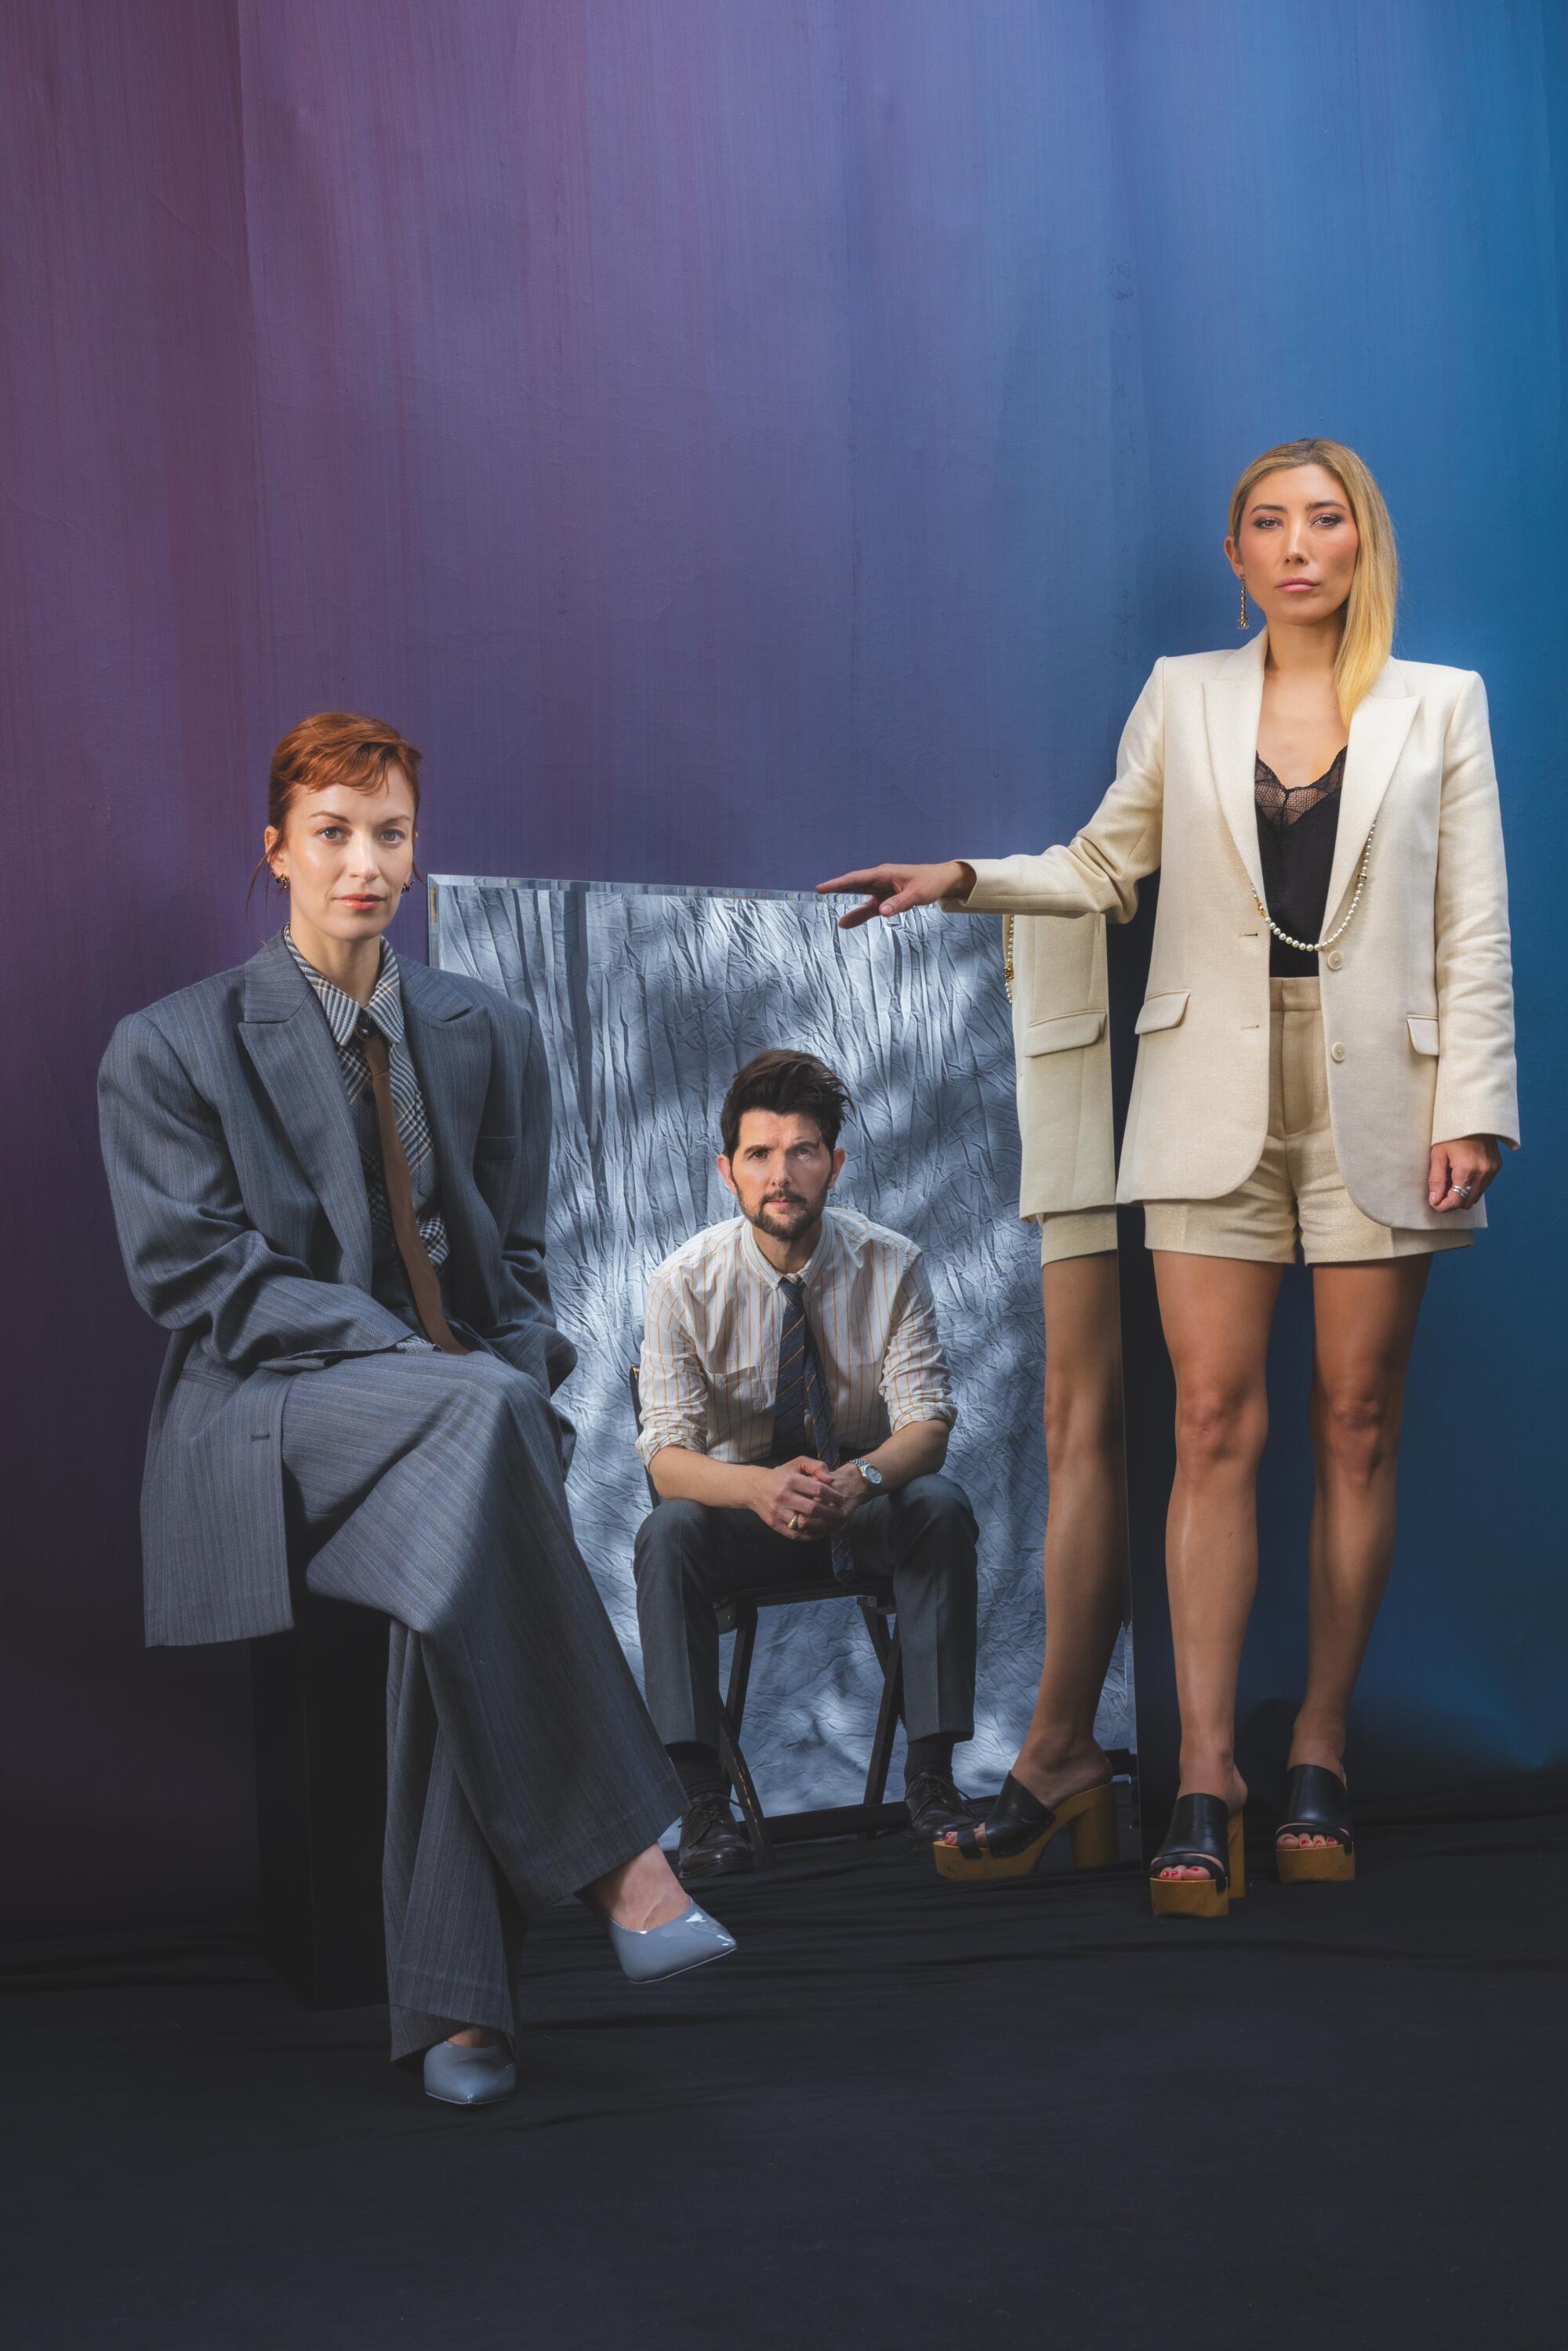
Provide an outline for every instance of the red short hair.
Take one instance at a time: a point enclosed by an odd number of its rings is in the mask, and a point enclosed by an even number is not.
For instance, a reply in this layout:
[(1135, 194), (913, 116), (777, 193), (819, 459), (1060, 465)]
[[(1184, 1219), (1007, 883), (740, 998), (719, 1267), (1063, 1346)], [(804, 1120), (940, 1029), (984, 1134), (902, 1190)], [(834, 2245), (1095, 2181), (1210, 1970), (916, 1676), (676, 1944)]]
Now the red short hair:
[[(301, 793), (340, 788), (370, 792), (381, 788), (389, 768), (398, 768), (408, 779), (418, 824), (421, 753), (389, 723), (361, 714), (322, 711), (301, 721), (280, 739), (273, 753), (268, 780), (267, 825), (282, 836), (290, 808)], [(251, 885), (265, 865), (271, 868), (264, 856), (253, 874)]]
[(390, 767), (401, 768), (409, 781), (418, 818), (420, 752), (390, 724), (363, 715), (325, 711), (304, 719), (280, 739), (272, 756), (268, 791), (268, 823), (282, 833), (290, 806), (300, 793), (339, 787), (363, 791), (379, 789)]

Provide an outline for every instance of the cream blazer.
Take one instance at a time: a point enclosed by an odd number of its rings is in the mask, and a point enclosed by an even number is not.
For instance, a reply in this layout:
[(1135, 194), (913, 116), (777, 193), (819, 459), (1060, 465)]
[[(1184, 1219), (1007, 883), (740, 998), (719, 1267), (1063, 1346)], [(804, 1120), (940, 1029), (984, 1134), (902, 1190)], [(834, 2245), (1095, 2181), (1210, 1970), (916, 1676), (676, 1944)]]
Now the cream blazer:
[[(1430, 1144), (1479, 1133), (1518, 1145), (1511, 960), (1501, 826), (1483, 684), (1474, 672), (1392, 659), (1351, 718), (1325, 931), (1345, 913), (1373, 824), (1368, 884), (1354, 922), (1320, 963), (1331, 1119), (1340, 1170), (1354, 1205), (1380, 1224), (1406, 1229), (1485, 1224), (1484, 1205), (1438, 1217), (1426, 1196)], [(1269, 930), (1258, 909), (1264, 888), (1257, 844), (1253, 781), (1267, 633), (1234, 652), (1167, 658), (1157, 663), (1122, 735), (1115, 783), (1075, 839), (1036, 856), (969, 860), (976, 885), (951, 911), (1129, 917), (1140, 879), (1161, 869), (1159, 904), (1117, 1196), (1121, 1201), (1218, 1198), (1239, 1187), (1257, 1166), (1266, 1142), (1270, 1070)]]
[(1019, 1214), (1022, 1217), (1112, 1206), (1115, 1194), (1112, 1079), (1109, 1039), (1105, 919), (1097, 914), (1078, 919), (1009, 914), (1004, 918), (1004, 951), (1012, 1013), (1019, 1119), (1022, 1145)]

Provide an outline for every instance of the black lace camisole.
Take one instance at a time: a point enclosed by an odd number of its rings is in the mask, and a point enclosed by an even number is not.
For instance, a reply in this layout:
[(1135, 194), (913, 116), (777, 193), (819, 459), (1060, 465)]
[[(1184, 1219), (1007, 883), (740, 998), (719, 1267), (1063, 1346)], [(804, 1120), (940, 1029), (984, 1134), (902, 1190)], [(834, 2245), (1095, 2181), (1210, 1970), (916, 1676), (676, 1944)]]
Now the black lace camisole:
[[(1312, 940), (1322, 936), (1335, 844), (1345, 755), (1343, 747), (1326, 772), (1315, 781), (1300, 787), (1284, 787), (1260, 756), (1255, 759), (1254, 798), (1258, 837), (1267, 907), (1274, 923), (1295, 938)], [(1319, 956), (1287, 946), (1270, 934), (1270, 977), (1316, 977)]]

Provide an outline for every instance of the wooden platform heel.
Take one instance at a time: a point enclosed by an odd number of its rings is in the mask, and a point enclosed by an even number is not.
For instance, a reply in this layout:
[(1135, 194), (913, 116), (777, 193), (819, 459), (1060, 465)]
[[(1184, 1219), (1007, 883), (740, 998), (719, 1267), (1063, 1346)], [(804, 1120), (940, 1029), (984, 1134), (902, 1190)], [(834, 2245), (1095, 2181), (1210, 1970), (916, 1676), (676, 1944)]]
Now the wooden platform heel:
[(985, 1823), (985, 1844), (973, 1827), (961, 1830), (955, 1844), (939, 1842), (933, 1847), (937, 1873), (949, 1880), (973, 1883), (995, 1882), (1032, 1874), (1054, 1837), (1064, 1828), (1071, 1833), (1073, 1869), (1108, 1867), (1119, 1860), (1119, 1838), (1113, 1786), (1108, 1782), (1077, 1793), (1053, 1808), (1043, 1804), (1009, 1772)]
[[(1150, 1865), (1150, 1896), (1155, 1916), (1221, 1918), (1228, 1917), (1230, 1900), (1242, 1898), (1246, 1893), (1243, 1813), (1230, 1813), (1224, 1799), (1206, 1792), (1177, 1797), (1164, 1844)], [(1176, 1865), (1201, 1867), (1206, 1874), (1202, 1878), (1161, 1878), (1161, 1870)]]
[(1347, 1882), (1355, 1877), (1354, 1842), (1344, 1781), (1328, 1767), (1306, 1764), (1293, 1766), (1288, 1773), (1285, 1814), (1275, 1834), (1322, 1835), (1334, 1841), (1323, 1846), (1281, 1849), (1276, 1842), (1276, 1857), (1281, 1883)]

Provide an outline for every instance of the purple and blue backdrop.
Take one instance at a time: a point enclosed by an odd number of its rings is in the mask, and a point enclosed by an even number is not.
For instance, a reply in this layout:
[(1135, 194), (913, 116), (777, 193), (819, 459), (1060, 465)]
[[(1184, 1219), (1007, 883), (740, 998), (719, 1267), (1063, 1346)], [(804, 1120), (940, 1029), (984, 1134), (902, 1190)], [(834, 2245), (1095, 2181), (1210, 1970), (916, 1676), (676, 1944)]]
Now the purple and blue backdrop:
[[(1407, 583), (1400, 646), (1487, 678), (1511, 850), (1528, 1146), (1498, 1186), (1492, 1232), (1434, 1280), (1409, 1405), (1400, 1562), (1368, 1669), (1357, 1737), (1364, 1793), (1532, 1771), (1563, 1760), (1560, 1402), (1564, 1062), (1556, 968), (1564, 869), (1561, 633), (1564, 16), (1552, 0), (1305, 0), (1287, 9), (1207, 0), (12, 0), (0, 26), (8, 199), (0, 237), (6, 342), (3, 381), (6, 1015), (5, 1899), (16, 1932), (233, 1913), (253, 1898), (245, 1654), (141, 1652), (135, 1492), (160, 1341), (125, 1292), (99, 1165), (93, 1071), (115, 1017), (249, 951), (244, 902), (271, 743), (308, 710), (355, 705), (391, 716), (427, 751), (427, 869), (789, 886), (873, 855), (1033, 847), (1070, 831), (1099, 796), (1124, 715), (1155, 655), (1234, 642), (1234, 584), (1218, 551), (1228, 485), (1259, 446), (1310, 431), (1348, 439), (1381, 475), (1400, 529)], [(1260, 1705), (1298, 1669), (1304, 1469), (1296, 1432), (1274, 1454), (1269, 1567), (1246, 1669)], [(1300, 1301), (1280, 1362), (1282, 1404), (1300, 1423)], [(396, 944), (423, 951), (413, 898)]]

